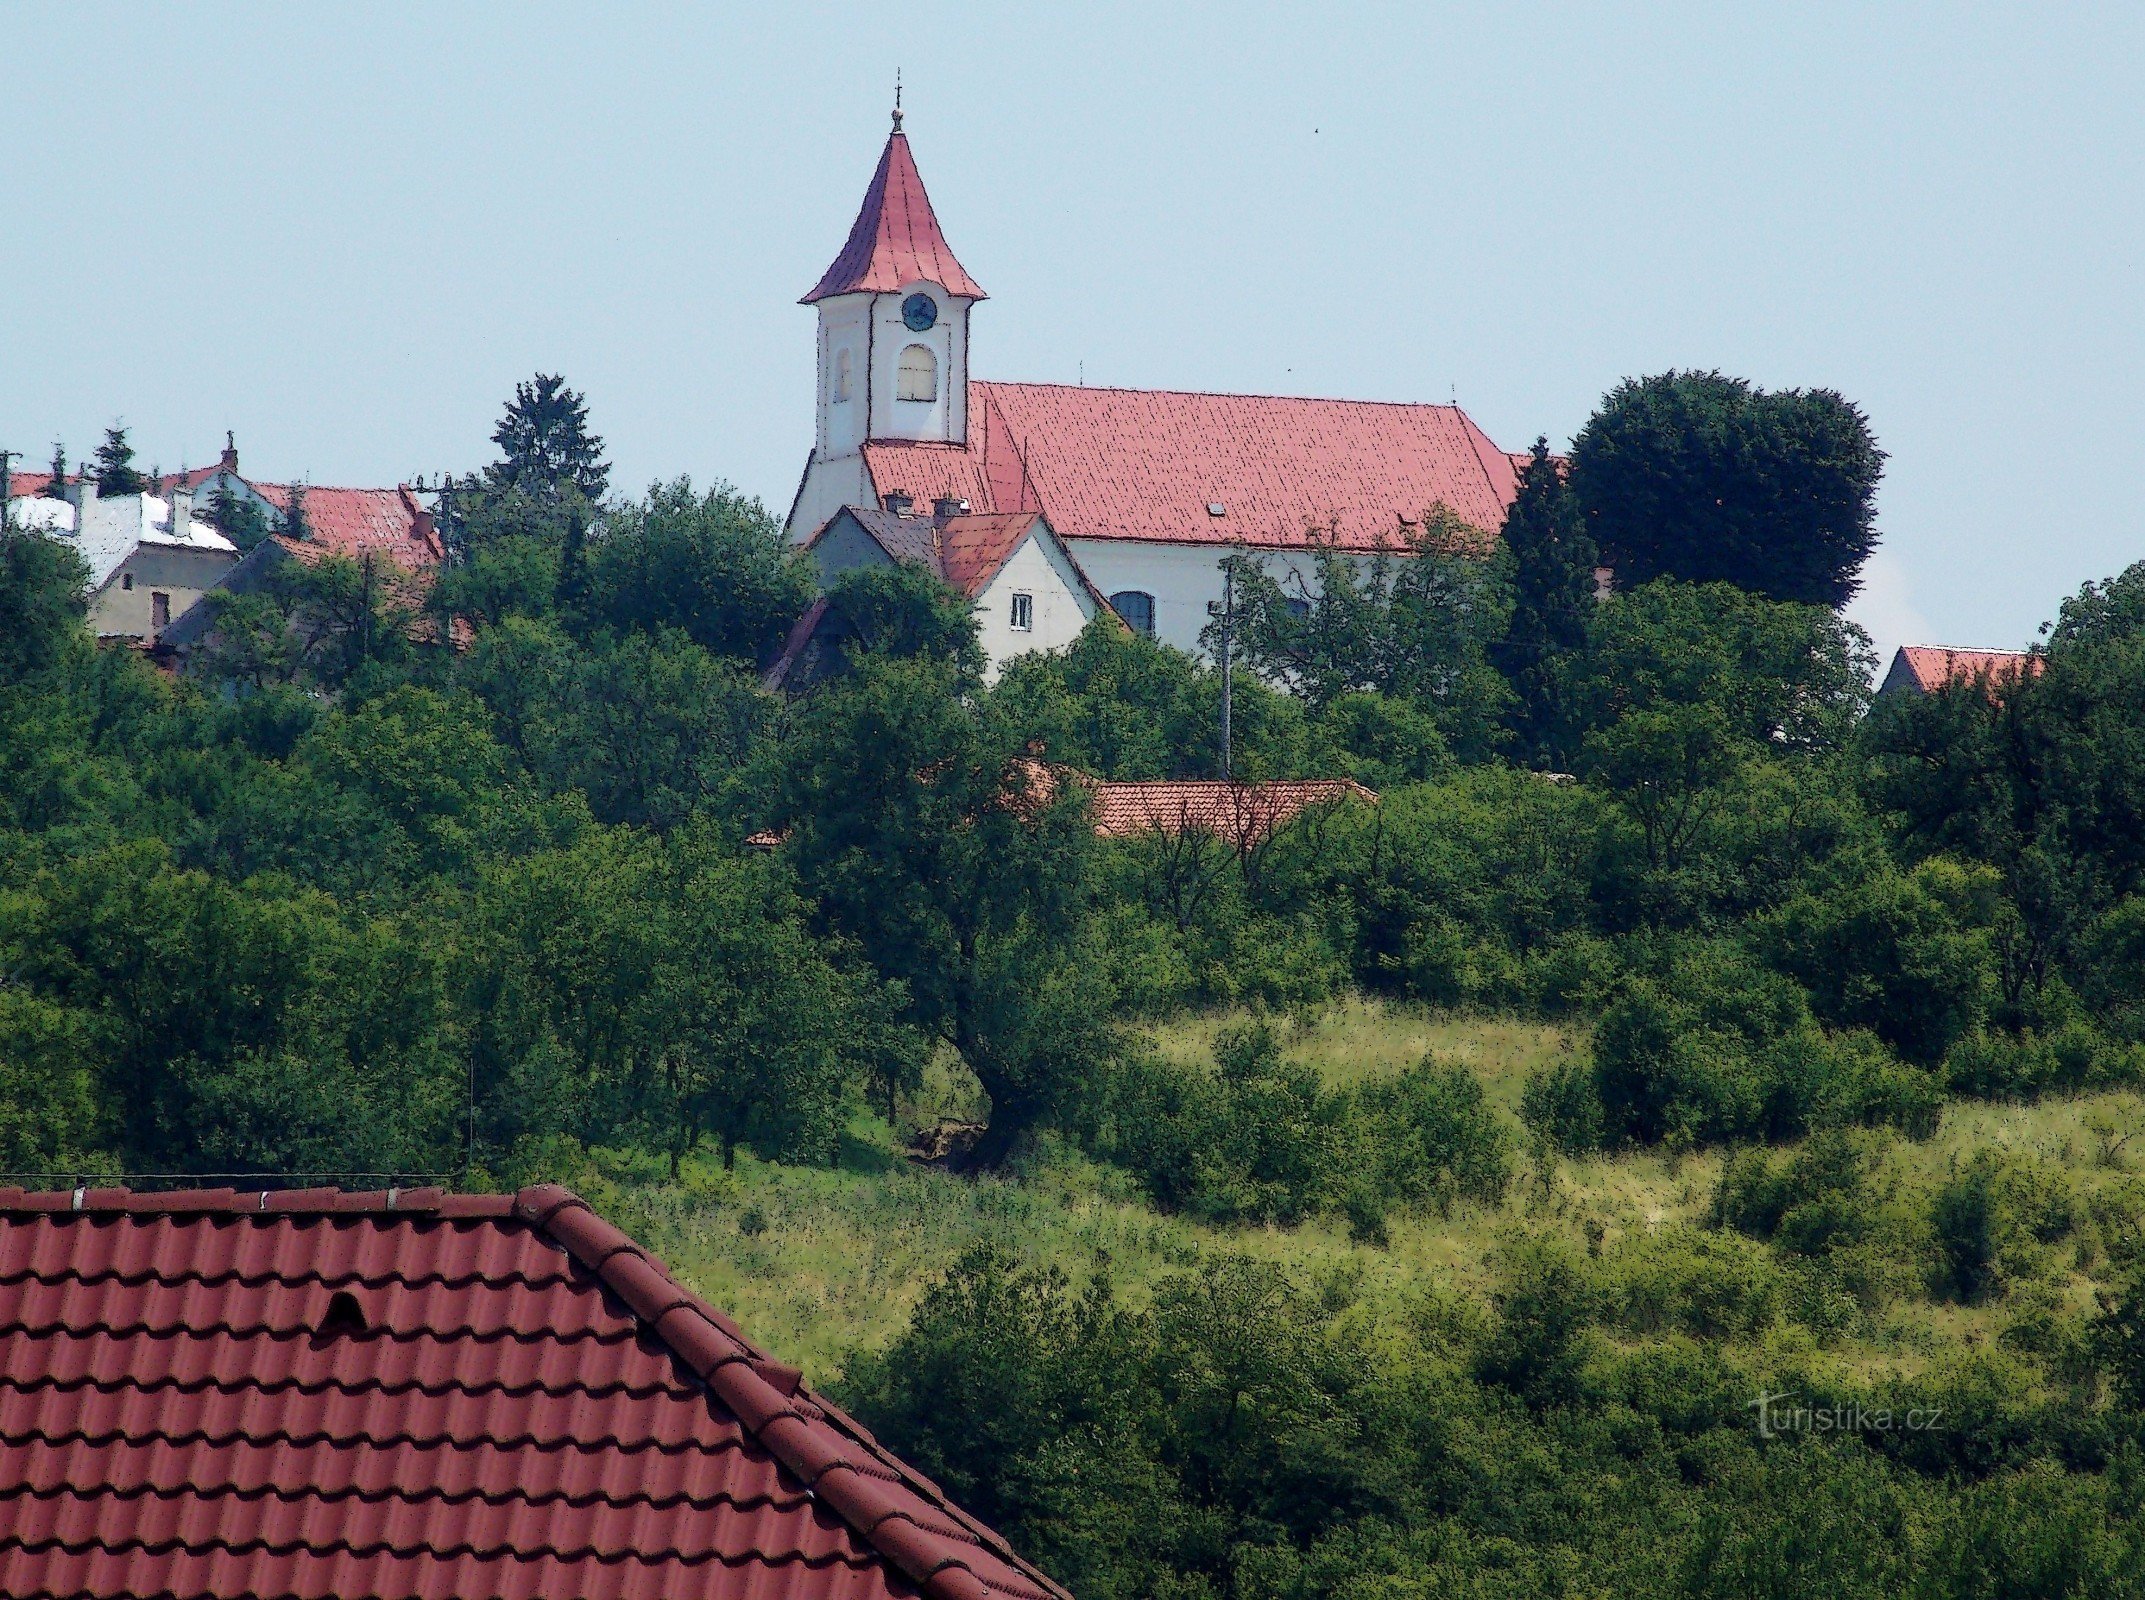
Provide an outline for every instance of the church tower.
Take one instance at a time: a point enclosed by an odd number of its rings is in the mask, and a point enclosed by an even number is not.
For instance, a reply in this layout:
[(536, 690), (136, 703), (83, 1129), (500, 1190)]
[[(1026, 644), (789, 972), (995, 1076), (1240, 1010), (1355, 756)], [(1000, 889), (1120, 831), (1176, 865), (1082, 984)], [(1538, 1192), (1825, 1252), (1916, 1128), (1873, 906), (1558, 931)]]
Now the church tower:
[(818, 393), (815, 468), (858, 457), (867, 441), (898, 440), (965, 445), (968, 439), (968, 323), (970, 310), (986, 293), (960, 266), (941, 231), (904, 135), (897, 91), (892, 130), (846, 244), (802, 303), (818, 311)]

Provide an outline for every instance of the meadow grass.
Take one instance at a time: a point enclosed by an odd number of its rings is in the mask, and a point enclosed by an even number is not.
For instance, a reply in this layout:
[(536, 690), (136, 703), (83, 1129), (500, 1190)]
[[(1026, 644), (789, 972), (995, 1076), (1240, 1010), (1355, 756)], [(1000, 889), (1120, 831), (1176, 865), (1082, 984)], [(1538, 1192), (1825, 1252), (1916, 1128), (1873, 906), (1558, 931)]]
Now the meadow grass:
[[(1155, 1211), (1126, 1176), (1048, 1139), (1008, 1175), (966, 1178), (907, 1162), (892, 1151), (909, 1126), (969, 1110), (975, 1092), (939, 1063), (897, 1130), (859, 1110), (836, 1168), (774, 1166), (741, 1153), (732, 1173), (710, 1158), (688, 1162), (682, 1183), (666, 1183), (651, 1169), (613, 1170), (607, 1203), (621, 1207), (692, 1287), (732, 1313), (759, 1342), (828, 1382), (856, 1350), (883, 1346), (903, 1329), (927, 1286), (968, 1248), (989, 1243), (1081, 1282), (1100, 1271), (1131, 1301), (1211, 1252), (1232, 1251), (1280, 1264), (1308, 1288), (1338, 1284), (1373, 1313), (1408, 1310), (1435, 1294), (1484, 1301), (1496, 1284), (1499, 1248), (1518, 1237), (1550, 1233), (1605, 1256), (1638, 1235), (1707, 1224), (1725, 1158), (1719, 1151), (1641, 1151), (1575, 1159), (1528, 1148), (1515, 1111), (1527, 1075), (1587, 1043), (1580, 1030), (1506, 1018), (1438, 1015), (1359, 999), (1280, 1025), (1285, 1050), (1340, 1086), (1402, 1069), (1431, 1051), (1468, 1065), (1516, 1134), (1516, 1178), (1502, 1204), (1391, 1218), (1385, 1247), (1353, 1241), (1338, 1219), (1281, 1227), (1218, 1227)], [(1931, 1140), (1897, 1143), (1888, 1160), (1914, 1205), (1982, 1148), (2031, 1153), (2062, 1168), (2082, 1197), (2145, 1168), (2145, 1117), (2136, 1094), (2095, 1094), (2025, 1105), (1955, 1102)], [(1908, 1375), (1944, 1351), (1991, 1343), (2018, 1313), (2009, 1302), (1960, 1307), (1915, 1291), (1828, 1343), (1827, 1361), (1857, 1376)], [(1220, 1014), (1177, 1020), (1151, 1030), (1158, 1049), (1178, 1059), (1199, 1059), (1240, 1015)], [(2037, 1290), (2075, 1311), (2090, 1307), (2096, 1279), (2061, 1246), (2050, 1249)]]

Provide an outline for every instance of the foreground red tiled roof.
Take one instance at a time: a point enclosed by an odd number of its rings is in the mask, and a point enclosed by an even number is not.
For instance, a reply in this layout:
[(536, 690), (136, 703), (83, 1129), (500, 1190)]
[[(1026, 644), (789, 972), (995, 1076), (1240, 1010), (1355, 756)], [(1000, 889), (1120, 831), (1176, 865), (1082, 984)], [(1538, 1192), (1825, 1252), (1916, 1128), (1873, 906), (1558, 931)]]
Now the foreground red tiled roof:
[(122, 1190), (0, 1195), (0, 1593), (10, 1597), (304, 1597), (310, 1600), (476, 1600), (492, 1597), (706, 1600), (1064, 1600), (1059, 1591), (704, 1303), (569, 1191), (543, 1185), (509, 1197), (451, 1196), (438, 1191), (134, 1194)]
[[(437, 565), (444, 555), (431, 518), (407, 488), (371, 489), (308, 486), (305, 493), (305, 517), (315, 545), (338, 554), (356, 557), (366, 553), (386, 554), (405, 567), (413, 569)], [(289, 507), (291, 485), (255, 482), (252, 487), (281, 512)]]
[(1329, 535), (1345, 549), (1404, 549), (1410, 525), (1440, 503), (1490, 539), (1500, 527), (1518, 485), (1514, 458), (1497, 449), (1458, 407), (1281, 397), (1115, 389), (976, 381), (970, 384), (970, 444), (963, 446), (876, 441), (864, 449), (876, 494), (905, 490), (923, 504), (942, 494), (968, 500), (976, 511), (1041, 510), (1061, 537), (1289, 548)]
[(2014, 681), (2023, 674), (2036, 674), (2040, 669), (2040, 659), (2028, 652), (2018, 651), (1925, 646), (1903, 646), (1898, 649), (1883, 684), (1882, 691), (1911, 690), (1930, 694), (1948, 685), (1968, 684), (1982, 679), (1994, 685)]
[(1087, 780), (1091, 793), (1090, 812), (1097, 833), (1106, 837), (1128, 837), (1144, 833), (1204, 832), (1240, 846), (1266, 837), (1309, 806), (1357, 798), (1376, 804), (1377, 794), (1352, 780), (1314, 780), (1257, 782), (1193, 781), (1130, 782)]
[(889, 292), (923, 279), (938, 284), (953, 296), (977, 300), (986, 298), (985, 292), (960, 266), (943, 235), (904, 136), (897, 126), (888, 141), (845, 245), (815, 286), (799, 303), (810, 304), (832, 296), (859, 291)]

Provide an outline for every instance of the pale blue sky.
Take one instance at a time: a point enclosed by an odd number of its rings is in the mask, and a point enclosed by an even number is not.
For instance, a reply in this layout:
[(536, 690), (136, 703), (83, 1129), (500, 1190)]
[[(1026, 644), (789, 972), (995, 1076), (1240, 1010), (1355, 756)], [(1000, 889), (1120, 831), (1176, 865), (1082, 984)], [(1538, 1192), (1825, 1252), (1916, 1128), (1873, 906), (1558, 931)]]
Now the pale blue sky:
[(0, 148), (12, 201), (0, 230), (0, 441), (42, 461), (57, 436), (79, 455), (115, 417), (162, 467), (203, 463), (235, 427), (249, 473), (363, 485), (483, 461), (501, 399), (532, 369), (561, 370), (585, 393), (626, 487), (660, 476), (727, 477), (785, 510), (810, 441), (812, 314), (794, 304), (840, 244), (882, 143), (894, 68), (903, 69), (913, 147), (951, 242), (992, 296), (973, 323), (978, 376), (1136, 385), (1462, 401), (1502, 446), (1566, 440), (1621, 375), (1713, 365), (1771, 386), (1832, 385), (1864, 405), (1890, 455), (1871, 593), (1857, 611), (1883, 642), (2022, 643), (2062, 596), (2145, 555), (2132, 463), (2144, 427), (2145, 12), (2134, 6), (1079, 6), (49, 5), (0, 0)]

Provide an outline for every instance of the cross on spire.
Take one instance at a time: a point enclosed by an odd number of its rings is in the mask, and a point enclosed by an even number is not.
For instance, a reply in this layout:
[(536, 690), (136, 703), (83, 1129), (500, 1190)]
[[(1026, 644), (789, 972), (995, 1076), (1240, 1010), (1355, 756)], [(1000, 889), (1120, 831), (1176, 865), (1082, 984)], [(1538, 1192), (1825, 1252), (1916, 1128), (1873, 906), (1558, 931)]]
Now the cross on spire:
[(892, 132), (899, 134), (902, 130), (903, 114), (901, 106), (901, 83), (900, 70), (897, 66), (896, 86), (892, 116)]

